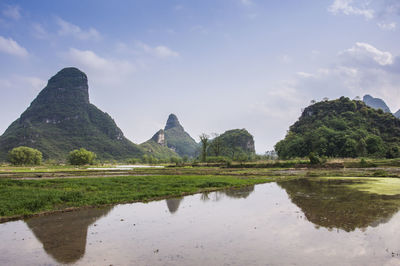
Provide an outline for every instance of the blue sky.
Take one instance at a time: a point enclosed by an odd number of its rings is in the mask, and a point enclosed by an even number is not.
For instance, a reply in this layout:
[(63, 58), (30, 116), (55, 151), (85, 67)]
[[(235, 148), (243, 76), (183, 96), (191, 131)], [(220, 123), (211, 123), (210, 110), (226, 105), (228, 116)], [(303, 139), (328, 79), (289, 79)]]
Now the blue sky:
[(169, 114), (175, 113), (187, 131), (196, 139), (202, 133), (221, 133), (232, 128), (246, 128), (255, 138), (257, 153), (263, 153), (284, 137), (289, 126), (295, 122), (305, 107), (314, 99), (362, 96), (367, 93), (383, 98), (394, 112), (400, 109), (400, 18), (400, 1), (394, 0), (293, 0), (277, 1), (255, 0), (162, 0), (102, 1), (0, 1), (0, 85), (1, 97), (0, 135), (22, 113), (51, 77), (64, 67), (76, 66), (88, 75), (91, 102), (112, 116), (128, 138), (136, 143), (144, 142), (164, 125)]

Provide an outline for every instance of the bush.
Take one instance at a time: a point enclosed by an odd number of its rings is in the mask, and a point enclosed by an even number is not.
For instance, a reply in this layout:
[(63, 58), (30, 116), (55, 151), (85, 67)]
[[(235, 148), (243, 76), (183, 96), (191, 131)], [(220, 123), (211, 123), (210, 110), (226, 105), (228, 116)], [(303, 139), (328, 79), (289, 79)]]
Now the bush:
[(170, 159), (170, 163), (175, 163), (178, 167), (178, 165), (182, 165), (183, 160), (181, 158), (177, 157), (171, 157)]
[(12, 149), (9, 153), (9, 160), (12, 164), (17, 165), (37, 165), (41, 164), (42, 160), (42, 154), (39, 150), (23, 146), (22, 146)]
[(321, 162), (320, 158), (313, 152), (312, 151), (309, 155), (309, 159), (311, 164), (313, 165), (320, 164)]
[(96, 157), (96, 154), (83, 148), (80, 149), (71, 151), (68, 156), (68, 162), (72, 165), (78, 165), (93, 164)]
[(128, 159), (126, 162), (129, 164), (136, 164), (140, 163), (140, 159), (136, 158), (130, 158), (132, 159)]

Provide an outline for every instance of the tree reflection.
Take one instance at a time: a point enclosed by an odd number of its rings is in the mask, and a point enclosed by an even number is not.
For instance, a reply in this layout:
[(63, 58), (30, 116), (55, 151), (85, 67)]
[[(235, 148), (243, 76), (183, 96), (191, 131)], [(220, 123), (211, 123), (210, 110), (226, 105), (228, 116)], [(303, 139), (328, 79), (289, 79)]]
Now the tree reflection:
[(281, 181), (277, 184), (285, 189), (289, 196), (292, 202), (302, 209), (307, 219), (316, 225), (331, 229), (333, 228), (342, 229), (349, 232), (359, 228), (363, 229), (369, 226), (375, 227), (382, 223), (388, 222), (394, 214), (398, 212), (400, 208), (400, 199), (399, 195), (393, 196), (381, 195), (364, 192), (344, 185), (347, 183), (363, 181), (324, 179), (295, 179), (297, 180)]

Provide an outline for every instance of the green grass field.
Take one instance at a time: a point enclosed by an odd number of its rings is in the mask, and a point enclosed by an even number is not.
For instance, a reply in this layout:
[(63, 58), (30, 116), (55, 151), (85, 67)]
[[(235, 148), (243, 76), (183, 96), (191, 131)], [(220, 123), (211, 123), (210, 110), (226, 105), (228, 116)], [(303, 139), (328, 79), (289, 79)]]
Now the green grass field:
[(231, 187), (237, 187), (267, 182), (271, 179), (263, 178), (246, 178), (227, 176), (178, 176), (171, 175), (167, 176), (135, 176), (113, 177), (89, 178), (67, 178), (27, 180), (15, 179), (0, 179), (0, 216), (4, 219), (6, 217), (19, 216), (21, 217), (42, 212), (61, 210), (72, 207), (92, 206), (139, 201), (148, 201), (153, 199), (180, 196), (182, 195)]

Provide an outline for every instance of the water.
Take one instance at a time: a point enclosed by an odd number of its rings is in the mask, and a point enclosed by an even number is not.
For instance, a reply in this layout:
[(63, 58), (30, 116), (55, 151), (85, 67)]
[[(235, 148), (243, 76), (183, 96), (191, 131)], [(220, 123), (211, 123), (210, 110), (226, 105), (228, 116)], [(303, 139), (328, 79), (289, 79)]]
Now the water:
[(356, 192), (339, 184), (325, 183), (319, 185), (308, 180), (264, 184), (237, 190), (196, 195), (147, 203), (124, 204), (102, 209), (89, 209), (68, 213), (31, 218), (25, 221), (17, 221), (0, 224), (0, 265), (46, 265), (65, 264), (88, 265), (305, 265), (400, 265), (400, 199), (396, 196), (381, 196)]

